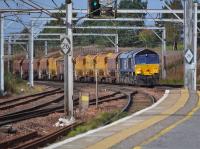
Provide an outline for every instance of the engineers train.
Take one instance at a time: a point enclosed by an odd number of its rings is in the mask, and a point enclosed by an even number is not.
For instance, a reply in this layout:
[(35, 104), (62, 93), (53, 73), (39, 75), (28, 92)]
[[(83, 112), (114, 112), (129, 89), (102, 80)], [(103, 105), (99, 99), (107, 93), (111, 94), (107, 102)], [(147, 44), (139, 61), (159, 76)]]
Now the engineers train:
[[(73, 63), (74, 61), (74, 80), (82, 82), (95, 82), (95, 75), (97, 72), (98, 81), (104, 83), (118, 83), (138, 85), (153, 85), (157, 84), (159, 80), (160, 64), (159, 55), (155, 52), (149, 49), (135, 49), (129, 51), (118, 53), (101, 53), (94, 55), (89, 54), (87, 55), (80, 55), (74, 58)], [(64, 61), (62, 56), (56, 57), (50, 56), (52, 57), (45, 57), (38, 59), (34, 59), (33, 63), (34, 69), (34, 80), (63, 80), (64, 76)], [(29, 61), (26, 59), (17, 59), (13, 61), (13, 73), (23, 78), (24, 79), (28, 79)]]

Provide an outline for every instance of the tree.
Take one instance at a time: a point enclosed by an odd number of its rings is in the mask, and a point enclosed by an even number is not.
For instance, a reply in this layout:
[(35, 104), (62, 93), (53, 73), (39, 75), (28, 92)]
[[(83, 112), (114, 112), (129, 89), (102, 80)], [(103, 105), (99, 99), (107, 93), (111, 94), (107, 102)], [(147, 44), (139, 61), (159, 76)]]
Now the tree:
[[(136, 41), (138, 41), (139, 32), (140, 32), (139, 30), (135, 30), (130, 32), (131, 31), (124, 30), (120, 30), (122, 31), (118, 31), (119, 35), (119, 43), (121, 43), (120, 46), (137, 46)], [(147, 2), (143, 2), (142, 0), (121, 0), (119, 4), (119, 9), (147, 9)], [(144, 26), (144, 21), (141, 21), (137, 22), (119, 22), (118, 25), (129, 26)], [(145, 16), (145, 14), (120, 14), (119, 17), (134, 18), (144, 18)]]
[(139, 40), (143, 42), (146, 46), (147, 47), (154, 45), (152, 44), (155, 40), (155, 38), (156, 38), (154, 33), (150, 30), (142, 30), (139, 34)]
[[(168, 23), (163, 23), (163, 24), (166, 28), (166, 34), (167, 42), (173, 45), (173, 49), (176, 50), (177, 50), (177, 45), (181, 38), (181, 34), (183, 34), (183, 31), (181, 25), (182, 27), (182, 24), (173, 22), (166, 22)], [(167, 3), (170, 7), (172, 9), (183, 9), (183, 6), (181, 2), (179, 1), (181, 0), (170, 0), (172, 1), (168, 1)], [(164, 14), (163, 13), (162, 18), (175, 18), (177, 17), (173, 15), (175, 14)], [(178, 16), (182, 18), (183, 16), (182, 14), (178, 14), (180, 15)], [(163, 9), (168, 9), (165, 7), (163, 7)]]
[[(92, 30), (89, 29), (85, 30), (76, 30), (79, 32), (91, 32), (96, 33), (94, 32), (103, 33), (117, 33), (119, 36), (119, 46), (124, 47), (133, 46), (137, 46), (136, 41), (138, 41), (138, 39), (139, 31), (117, 30), (105, 30), (107, 31), (99, 30)], [(118, 25), (125, 26), (132, 26), (130, 27), (137, 26), (142, 26), (144, 25), (144, 21), (142, 22), (111, 22), (89, 21), (85, 21), (81, 24), (84, 26), (120, 26)], [(146, 9), (147, 7), (147, 2), (143, 2), (142, 0), (121, 0), (119, 4), (119, 9)], [(86, 41), (88, 45), (92, 43), (92, 42), (95, 43), (107, 45), (111, 45), (111, 43), (103, 38), (85, 37), (83, 37), (78, 39)], [(133, 18), (141, 18), (145, 17), (145, 14), (117, 14), (118, 17)]]

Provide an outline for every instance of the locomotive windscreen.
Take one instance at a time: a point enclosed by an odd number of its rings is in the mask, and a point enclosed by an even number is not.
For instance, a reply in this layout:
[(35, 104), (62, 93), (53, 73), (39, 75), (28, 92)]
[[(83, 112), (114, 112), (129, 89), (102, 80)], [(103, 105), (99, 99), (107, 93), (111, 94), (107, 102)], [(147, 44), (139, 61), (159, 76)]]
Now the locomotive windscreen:
[(147, 54), (143, 55), (137, 55), (135, 58), (135, 63), (138, 64), (158, 64), (159, 63), (159, 59), (158, 55), (154, 54)]

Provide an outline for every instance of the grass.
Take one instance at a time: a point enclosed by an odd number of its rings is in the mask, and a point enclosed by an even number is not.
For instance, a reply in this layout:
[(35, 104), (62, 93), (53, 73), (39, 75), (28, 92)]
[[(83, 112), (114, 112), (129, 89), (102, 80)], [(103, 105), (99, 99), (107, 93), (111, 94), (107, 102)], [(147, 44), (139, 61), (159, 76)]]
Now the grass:
[(5, 76), (5, 89), (7, 92), (14, 93), (18, 93), (19, 91), (19, 86), (24, 85), (25, 85), (25, 81), (19, 78), (15, 78), (11, 73), (6, 73)]
[(164, 84), (177, 85), (183, 85), (184, 84), (184, 80), (180, 79), (182, 80), (172, 79), (167, 79), (165, 80), (160, 80), (160, 84)]
[(113, 111), (115, 112), (104, 112), (100, 114), (96, 117), (95, 118), (90, 120), (82, 125), (77, 127), (73, 130), (68, 133), (67, 138), (72, 137), (77, 135), (88, 131), (99, 127), (102, 126), (103, 126), (108, 122), (110, 123), (119, 119), (128, 115), (129, 114), (125, 112), (118, 115), (118, 111)]
[(40, 86), (36, 86), (33, 88), (32, 88), (28, 85), (27, 81), (20, 79), (22, 78), (15, 77), (10, 73), (6, 73), (5, 76), (5, 90), (6, 90), (8, 94), (18, 94), (16, 95), (23, 93), (28, 94), (32, 94), (34, 93), (43, 91), (43, 88)]

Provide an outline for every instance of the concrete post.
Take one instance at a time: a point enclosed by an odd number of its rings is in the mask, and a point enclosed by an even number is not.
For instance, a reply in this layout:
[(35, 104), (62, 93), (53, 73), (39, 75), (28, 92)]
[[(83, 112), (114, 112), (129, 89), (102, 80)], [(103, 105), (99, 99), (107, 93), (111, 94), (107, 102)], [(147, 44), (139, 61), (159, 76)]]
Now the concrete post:
[(115, 37), (115, 52), (118, 53), (119, 51), (119, 46), (118, 43), (119, 45), (118, 40), (118, 33)]
[(29, 57), (29, 43), (27, 43), (26, 46), (26, 59), (30, 58)]
[(8, 72), (11, 72), (10, 63), (11, 49), (11, 37), (9, 35), (8, 42), (8, 61), (7, 65), (8, 69)]
[(73, 74), (73, 40), (72, 25), (72, 3), (68, 4), (68, 23), (70, 26), (68, 28), (68, 35), (70, 39), (71, 43), (71, 52), (69, 53), (68, 64), (69, 71), (68, 74), (69, 74), (68, 77), (69, 83), (68, 81), (69, 96), (68, 95), (69, 103), (69, 113), (71, 113), (71, 117), (73, 117), (73, 85), (74, 87), (73, 82), (74, 81)]
[(198, 3), (194, 3), (194, 26), (193, 24), (194, 32), (193, 30), (194, 34), (193, 36), (194, 40), (193, 38), (194, 44), (194, 67), (195, 65), (194, 72), (194, 89), (196, 92), (197, 77), (196, 79), (197, 75), (197, 44), (198, 40), (197, 42), (198, 38), (198, 25), (197, 27), (198, 23)]
[(195, 67), (196, 65), (194, 59), (194, 48), (193, 31), (193, 0), (185, 0), (184, 3), (184, 52), (185, 50), (184, 54), (186, 57), (186, 53), (190, 50), (192, 54), (192, 56), (191, 55), (191, 53), (188, 57), (193, 57), (193, 58), (189, 63), (185, 57), (184, 61), (185, 65), (184, 82), (184, 86), (190, 90), (195, 90), (195, 86), (194, 86), (196, 78), (195, 73)]
[(3, 95), (4, 93), (4, 15), (0, 13), (0, 94)]
[(34, 27), (33, 29), (33, 22), (32, 22), (30, 30), (29, 39), (29, 82), (31, 87), (35, 86), (34, 85), (33, 78), (34, 78), (33, 73), (33, 56), (34, 50), (33, 52), (34, 48), (33, 46), (34, 46), (33, 31)]
[(162, 79), (165, 80), (166, 78), (166, 29), (163, 29), (162, 36)]
[(64, 101), (65, 107), (63, 107), (67, 109), (67, 115), (70, 119), (73, 118), (73, 42), (72, 25), (72, 2), (69, 3), (68, 0), (66, 0), (66, 33), (68, 36), (70, 40), (71, 44), (71, 49), (70, 53), (66, 54), (64, 58), (65, 63), (64, 68), (65, 68), (64, 81)]
[(48, 43), (49, 42), (45, 41), (45, 56), (47, 56), (48, 52)]

